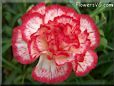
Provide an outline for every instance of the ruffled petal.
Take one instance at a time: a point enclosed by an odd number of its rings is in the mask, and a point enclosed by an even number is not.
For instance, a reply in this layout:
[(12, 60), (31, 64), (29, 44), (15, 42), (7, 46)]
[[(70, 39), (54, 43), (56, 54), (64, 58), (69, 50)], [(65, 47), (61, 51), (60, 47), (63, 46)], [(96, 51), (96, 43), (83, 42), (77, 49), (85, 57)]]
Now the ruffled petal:
[(32, 77), (36, 80), (44, 83), (58, 83), (63, 81), (68, 78), (68, 77), (70, 74), (72, 70), (71, 64), (69, 63), (63, 64), (65, 65), (57, 66), (53, 60), (47, 60), (49, 59), (45, 56), (47, 55), (43, 55), (41, 56), (40, 57), (39, 61), (37, 65), (34, 69), (32, 73)]
[(80, 44), (79, 48), (71, 47), (70, 50), (72, 52), (75, 54), (82, 54), (86, 52), (90, 47), (89, 48), (90, 44), (90, 41), (88, 40), (87, 42), (86, 40), (84, 44)]
[(46, 51), (48, 48), (48, 44), (45, 38), (45, 37), (38, 36), (36, 39), (36, 45), (40, 52), (41, 51)]
[(84, 54), (90, 47), (90, 40), (87, 39), (88, 35), (87, 31), (85, 31), (81, 33), (78, 35), (79, 45), (79, 47), (78, 48), (72, 47), (70, 48), (70, 52), (71, 51), (75, 54)]
[(69, 24), (73, 27), (71, 28), (74, 28), (78, 22), (76, 20), (69, 16), (65, 15), (63, 15), (56, 17), (54, 20), (55, 22), (65, 24)]
[(12, 38), (12, 47), (14, 56), (17, 60), (19, 62), (23, 64), (28, 64), (32, 63), (35, 59), (30, 57), (28, 49), (27, 42), (25, 42), (22, 38), (22, 34), (20, 28), (21, 30), (21, 26), (17, 26), (19, 27), (14, 28)]
[(36, 44), (36, 37), (32, 37), (30, 41), (28, 43), (28, 47), (31, 58), (33, 58), (37, 59), (40, 55), (41, 51), (40, 53), (40, 49), (39, 51)]
[(90, 46), (93, 50), (94, 49), (99, 45), (100, 41), (100, 36), (98, 30), (98, 29), (95, 24), (92, 18), (91, 18), (87, 15), (80, 15), (80, 28), (82, 32), (86, 30), (87, 30), (88, 34), (89, 32), (88, 38), (91, 42)]
[[(75, 71), (75, 73), (77, 76), (83, 76), (86, 75), (90, 70), (92, 70), (93, 68), (95, 68), (96, 65), (97, 64), (97, 60), (98, 60), (97, 54), (91, 50), (88, 50), (83, 57), (80, 57), (80, 59), (79, 59), (79, 56), (78, 59), (73, 62), (72, 61), (73, 69)], [(83, 59), (83, 60), (80, 60), (80, 59)]]
[(66, 16), (69, 16), (74, 18), (75, 20), (77, 18), (78, 14), (79, 13), (75, 12), (77, 11), (72, 8), (63, 6), (64, 7), (62, 7), (64, 11)]
[(61, 7), (60, 5), (51, 5), (53, 6), (48, 6), (46, 9), (46, 13), (44, 19), (44, 23), (48, 23), (49, 20), (53, 20), (55, 17), (60, 16), (64, 14), (65, 14), (65, 13)]
[(59, 16), (64, 15), (69, 16), (75, 18), (77, 17), (77, 12), (73, 9), (68, 7), (57, 5), (51, 5), (53, 6), (49, 6), (46, 8), (46, 12), (44, 20), (45, 23), (48, 23), (49, 20), (52, 20), (52, 22), (54, 18)]
[(42, 15), (46, 14), (45, 13), (45, 9), (46, 9), (45, 3), (42, 2), (40, 3), (35, 6), (34, 6), (27, 11), (22, 17), (22, 19), (21, 17), (22, 21), (23, 23), (26, 18), (26, 16), (27, 16), (33, 13), (38, 13)]
[(30, 40), (30, 36), (37, 31), (40, 26), (43, 22), (43, 19), (41, 18), (43, 18), (40, 14), (36, 13), (32, 13), (34, 14), (31, 14), (25, 17), (27, 18), (25, 19), (23, 24), (22, 27), (24, 28), (21, 28), (22, 30), (23, 39), (26, 41), (29, 41)]
[(42, 2), (33, 7), (29, 10), (29, 13), (35, 13), (36, 12), (42, 15), (46, 14), (45, 13), (45, 9), (46, 9), (45, 3)]
[(57, 54), (59, 55), (54, 56), (54, 59), (57, 65), (62, 65), (66, 63), (71, 62), (75, 60), (75, 58), (73, 54), (69, 54), (65, 53), (66, 54), (62, 53), (61, 54)]

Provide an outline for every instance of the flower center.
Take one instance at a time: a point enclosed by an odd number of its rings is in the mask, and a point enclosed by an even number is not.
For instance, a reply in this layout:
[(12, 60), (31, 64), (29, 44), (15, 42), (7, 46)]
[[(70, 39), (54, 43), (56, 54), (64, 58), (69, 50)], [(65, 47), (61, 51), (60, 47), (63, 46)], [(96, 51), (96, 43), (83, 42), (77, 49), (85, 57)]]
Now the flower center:
[(72, 28), (68, 25), (58, 24), (54, 24), (56, 25), (45, 25), (40, 28), (38, 32), (40, 34), (39, 37), (40, 35), (39, 40), (40, 40), (39, 42), (41, 43), (38, 43), (43, 45), (38, 45), (42, 47), (42, 51), (41, 49), (42, 52), (47, 54), (49, 57), (50, 58), (56, 56), (54, 55), (58, 55), (58, 53), (63, 52), (61, 53), (66, 55), (64, 56), (69, 56), (65, 53), (70, 53), (73, 51), (70, 51), (73, 46), (74, 49), (74, 47), (78, 48), (79, 46), (79, 41), (77, 35), (78, 34), (75, 34), (72, 30)]

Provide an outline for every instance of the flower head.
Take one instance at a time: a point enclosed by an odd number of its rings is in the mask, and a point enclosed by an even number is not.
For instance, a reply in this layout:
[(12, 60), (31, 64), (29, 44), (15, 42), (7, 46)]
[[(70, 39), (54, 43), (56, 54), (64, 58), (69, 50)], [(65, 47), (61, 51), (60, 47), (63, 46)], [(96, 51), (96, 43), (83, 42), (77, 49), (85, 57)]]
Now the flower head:
[(97, 55), (94, 51), (94, 50), (99, 44), (100, 39), (98, 30), (92, 18), (87, 15), (79, 14), (73, 9), (68, 7), (57, 5), (45, 6), (45, 3), (40, 3), (32, 8), (22, 16), (22, 25), (18, 26), (19, 27), (14, 28), (13, 32), (12, 41), (13, 52), (14, 56), (17, 60), (19, 62), (23, 64), (29, 64), (33, 62), (37, 59), (39, 58), (38, 64), (37, 65), (34, 69), (32, 73), (32, 76), (35, 80), (46, 83), (57, 83), (63, 81), (68, 78), (72, 70), (73, 69), (76, 75), (79, 76), (83, 76), (86, 74), (96, 66), (97, 62)]

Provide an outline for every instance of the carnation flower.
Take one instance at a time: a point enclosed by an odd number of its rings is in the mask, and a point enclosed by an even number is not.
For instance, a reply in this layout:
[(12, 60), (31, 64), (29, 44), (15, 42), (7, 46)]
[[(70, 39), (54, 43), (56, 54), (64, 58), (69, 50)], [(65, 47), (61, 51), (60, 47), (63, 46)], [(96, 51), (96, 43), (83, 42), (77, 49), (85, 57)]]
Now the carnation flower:
[(99, 33), (97, 27), (94, 22), (92, 18), (89, 15), (79, 14), (73, 9), (68, 7), (57, 5), (46, 6), (45, 3), (41, 3), (34, 6), (22, 16), (22, 23), (21, 25), (14, 28), (12, 38), (12, 42), (13, 52), (15, 59), (19, 62), (23, 64), (29, 64), (33, 63), (37, 58), (38, 60), (39, 58), (38, 63), (32, 72), (32, 77), (37, 81), (39, 81), (45, 83), (58, 83), (63, 81), (67, 79), (70, 74), (72, 70), (72, 68), (76, 75), (77, 76), (83, 76), (85, 75), (96, 66), (98, 58), (96, 53), (94, 52), (95, 48), (99, 45), (100, 39)]

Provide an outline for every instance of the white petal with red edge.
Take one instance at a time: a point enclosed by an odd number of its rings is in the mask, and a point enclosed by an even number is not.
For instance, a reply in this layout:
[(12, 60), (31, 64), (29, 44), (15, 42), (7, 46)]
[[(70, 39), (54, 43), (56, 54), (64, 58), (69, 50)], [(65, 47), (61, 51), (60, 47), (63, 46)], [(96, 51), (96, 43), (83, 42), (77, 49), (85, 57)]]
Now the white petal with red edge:
[(42, 15), (46, 14), (45, 13), (45, 9), (46, 9), (45, 3), (41, 3), (43, 2), (40, 3), (35, 6), (31, 7), (30, 6), (27, 12), (21, 17), (23, 23), (25, 19), (26, 21), (26, 17), (31, 14), (34, 13), (38, 13)]
[(77, 16), (77, 12), (73, 9), (68, 7), (57, 5), (51, 5), (53, 6), (49, 6), (46, 8), (45, 21), (44, 19), (45, 23), (48, 23), (49, 20), (53, 20), (55, 18), (59, 16), (64, 15), (71, 17), (73, 17), (75, 20)]
[(84, 32), (79, 34), (78, 37), (80, 43), (79, 48), (75, 49), (74, 53), (78, 54), (82, 54), (86, 52), (86, 49), (87, 51), (90, 47), (89, 48), (90, 44), (90, 40), (87, 40), (87, 37), (88, 35), (86, 31), (84, 31)]
[(98, 30), (98, 29), (95, 24), (93, 20), (92, 21), (92, 17), (91, 19), (88, 15), (80, 15), (81, 19), (80, 17), (80, 28), (82, 32), (86, 30), (87, 30), (87, 31), (89, 34), (88, 38), (91, 42), (90, 48), (91, 47), (93, 49), (94, 49), (99, 45), (100, 41), (100, 36)]
[(61, 6), (57, 5), (53, 5), (51, 6), (50, 6), (46, 8), (46, 12), (44, 20), (44, 23), (48, 23), (49, 20), (53, 20), (55, 17), (60, 16), (66, 13), (62, 10)]
[(40, 53), (35, 42), (36, 42), (36, 38), (35, 37), (31, 37), (33, 38), (29, 41), (28, 46), (29, 52), (31, 57), (34, 58), (38, 58), (40, 54)]
[(65, 55), (59, 55), (61, 56), (56, 56), (54, 57), (55, 61), (57, 64), (58, 65), (60, 65), (65, 64), (65, 63), (74, 61), (75, 59), (74, 55), (69, 55), (69, 57), (63, 56)]
[(37, 48), (41, 51), (46, 51), (48, 48), (48, 44), (45, 38), (44, 37), (40, 37), (40, 36), (36, 38), (36, 42)]
[(86, 52), (90, 47), (90, 40), (87, 39), (88, 35), (89, 34), (85, 31), (81, 33), (78, 35), (79, 44), (80, 44), (78, 48), (72, 47), (71, 47), (70, 51), (71, 51), (75, 54), (82, 54)]
[(97, 63), (98, 58), (96, 53), (94, 51), (90, 50), (86, 52), (84, 58), (83, 56), (84, 60), (80, 62), (76, 60), (77, 61), (73, 62), (73, 68), (77, 76), (83, 76), (87, 74), (88, 72), (94, 68), (95, 68), (95, 67)]
[(44, 55), (42, 55), (42, 57), (41, 55), (38, 63), (34, 70), (33, 69), (32, 76), (33, 78), (38, 81), (46, 83), (58, 83), (64, 81), (67, 77), (68, 79), (69, 74), (70, 75), (72, 68), (70, 62), (68, 65), (67, 63), (63, 65), (59, 66), (57, 66), (53, 60), (48, 60), (48, 58)]
[(22, 31), (22, 33), (24, 40), (29, 41), (30, 40), (30, 36), (37, 31), (40, 26), (43, 22), (42, 17), (41, 15), (37, 13), (32, 13), (34, 14), (31, 14), (27, 16), (26, 17), (26, 18), (22, 26), (23, 26)]
[(29, 10), (29, 13), (33, 13), (37, 12), (41, 14), (42, 15), (46, 14), (45, 13), (45, 9), (46, 9), (45, 3), (42, 2), (33, 7)]
[(65, 15), (72, 17), (75, 19), (77, 18), (78, 13), (72, 8), (66, 7), (64, 6), (62, 7), (65, 13)]
[(75, 48), (70, 50), (75, 54), (82, 54), (86, 52), (86, 49), (87, 51), (90, 45), (90, 41), (85, 41), (85, 43), (81, 43), (79, 47), (80, 48)]
[(20, 28), (22, 27), (19, 26), (15, 28), (14, 27), (12, 38), (12, 44), (13, 52), (14, 56), (17, 60), (18, 61), (23, 64), (28, 64), (34, 61), (35, 59), (30, 57), (27, 44), (22, 38), (22, 34)]
[(53, 20), (56, 22), (64, 24), (69, 24), (73, 27), (72, 28), (76, 26), (77, 22), (77, 21), (72, 18), (72, 17), (64, 15), (57, 17)]

